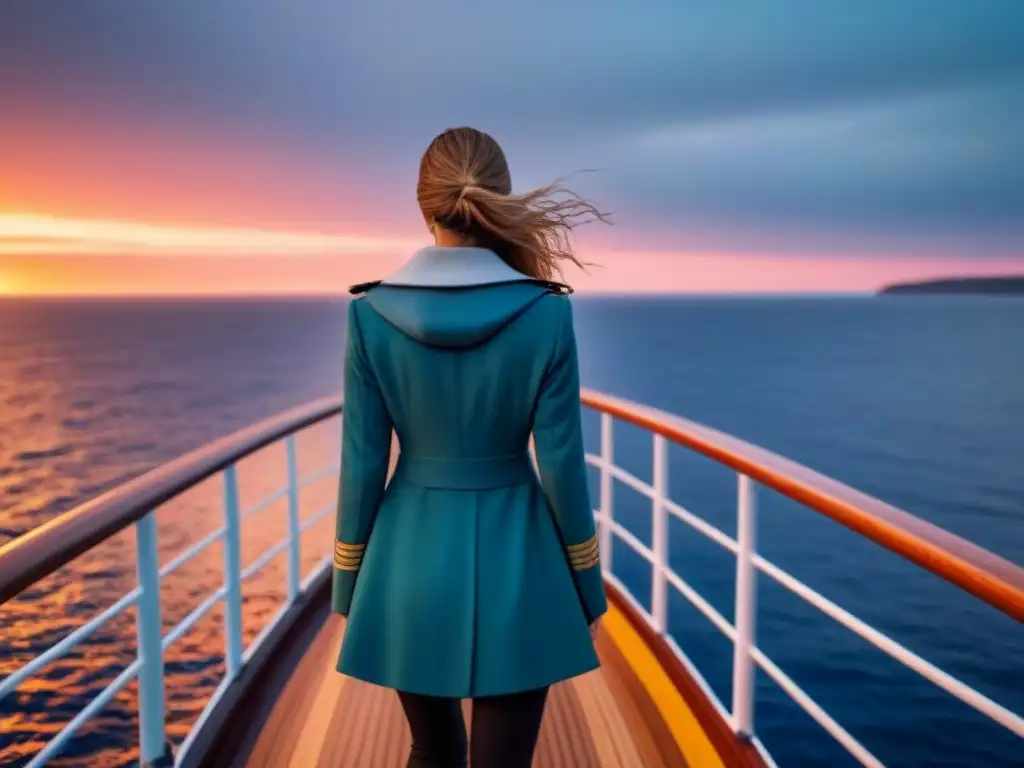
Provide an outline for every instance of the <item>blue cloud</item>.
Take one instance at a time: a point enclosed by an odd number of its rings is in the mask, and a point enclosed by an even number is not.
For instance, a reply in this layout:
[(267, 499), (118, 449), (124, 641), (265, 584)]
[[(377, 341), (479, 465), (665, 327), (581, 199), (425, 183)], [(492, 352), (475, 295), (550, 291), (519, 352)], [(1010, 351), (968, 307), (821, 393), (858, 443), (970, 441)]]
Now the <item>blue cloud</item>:
[(408, 195), (419, 153), (435, 132), (452, 124), (473, 123), (498, 135), (511, 156), (516, 185), (536, 183), (575, 168), (602, 167), (605, 173), (580, 182), (635, 227), (679, 228), (680, 237), (711, 237), (723, 245), (800, 237), (857, 249), (946, 244), (952, 251), (1022, 251), (1024, 240), (1024, 3), (906, 0), (896, 3), (821, 3), (791, 0), (721, 4), (652, 0), (630, 5), (619, 0), (528, 0), (489, 7), (463, 0), (378, 0), (360, 3), (309, 0), (302, 4), (241, 0), (211, 4), (141, 4), (127, 0), (98, 0), (85, 4), (7, 4), (0, 11), (0, 92), (12, 95), (3, 108), (16, 110), (28, 91), (50, 92), (97, 108), (208, 120), (290, 144), (342, 169), (352, 162), (377, 168), (399, 194)]

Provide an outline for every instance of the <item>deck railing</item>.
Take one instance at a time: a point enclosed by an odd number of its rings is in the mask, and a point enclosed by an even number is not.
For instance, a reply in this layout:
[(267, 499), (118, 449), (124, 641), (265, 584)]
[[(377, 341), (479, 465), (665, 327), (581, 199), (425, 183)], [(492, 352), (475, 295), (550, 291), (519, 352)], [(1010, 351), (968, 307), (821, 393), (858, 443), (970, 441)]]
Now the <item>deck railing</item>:
[[(600, 454), (587, 454), (586, 461), (600, 471), (597, 522), (605, 577), (668, 644), (722, 718), (739, 738), (750, 740), (768, 766), (775, 764), (754, 731), (754, 669), (759, 667), (862, 765), (881, 768), (884, 764), (855, 739), (756, 645), (756, 573), (761, 572), (906, 666), (1024, 739), (1024, 719), (943, 671), (832, 602), (756, 553), (757, 489), (759, 483), (833, 519), (963, 589), (1019, 621), (1024, 621), (1024, 569), (945, 531), (805, 467), (727, 435), (655, 409), (592, 391), (583, 391), (583, 404), (601, 414)], [(670, 441), (710, 458), (738, 472), (737, 538), (732, 538), (668, 498), (668, 445)], [(735, 612), (732, 623), (670, 568), (668, 554), (668, 520), (671, 515), (736, 555)], [(675, 589), (734, 644), (731, 705), (727, 709), (667, 630), (668, 585)], [(653, 476), (650, 484), (615, 465), (613, 427), (616, 418), (652, 433)], [(616, 479), (652, 500), (652, 547), (648, 547), (614, 518), (612, 481)], [(626, 544), (652, 566), (651, 611), (647, 610), (613, 573), (612, 535)]]
[[(836, 722), (756, 646), (756, 575), (760, 571), (911, 669), (1024, 738), (1024, 720), (877, 631), (756, 553), (757, 484), (769, 487), (837, 521), (948, 580), (1020, 621), (1024, 621), (1024, 570), (942, 530), (777, 455), (667, 413), (594, 392), (583, 391), (583, 404), (601, 413), (600, 454), (587, 454), (587, 462), (600, 470), (599, 503), (596, 511), (605, 577), (668, 645), (736, 736), (751, 741), (767, 765), (775, 765), (755, 734), (754, 671), (758, 666), (863, 765), (881, 767), (882, 763)], [(138, 677), (140, 761), (151, 766), (174, 764), (165, 735), (164, 652), (217, 603), (224, 600), (226, 675), (180, 748), (176, 763), (181, 761), (217, 703), (294, 604), (329, 567), (329, 554), (302, 579), (300, 533), (333, 511), (333, 503), (302, 519), (299, 513), (301, 488), (338, 470), (336, 461), (304, 478), (298, 477), (295, 433), (341, 413), (341, 399), (326, 399), (289, 411), (162, 466), (0, 547), (0, 605), (108, 538), (134, 524), (136, 530), (138, 587), (1, 682), (0, 700), (41, 669), (65, 655), (129, 606), (137, 605), (138, 657), (28, 763), (39, 767), (57, 755), (77, 730), (132, 680)], [(738, 472), (737, 539), (732, 538), (669, 499), (668, 442), (678, 443)], [(670, 568), (668, 553), (669, 516), (675, 517), (736, 555), (735, 615), (731, 623)], [(668, 631), (669, 587), (681, 594), (734, 643), (732, 701), (726, 709)], [(223, 481), (224, 524), (162, 567), (158, 566), (156, 510), (168, 500), (216, 473)], [(162, 633), (160, 580), (217, 541), (223, 541), (225, 583), (169, 631)], [(248, 649), (242, 647), (241, 584), (286, 549), (288, 601)], [(247, 510), (239, 505), (237, 461), (283, 439), (286, 447), (285, 485)], [(288, 502), (288, 535), (243, 569), (239, 534), (242, 521), (285, 497)], [(614, 419), (634, 424), (653, 434), (653, 478), (649, 484), (614, 464)], [(653, 566), (651, 612), (646, 610), (613, 573), (612, 536), (624, 542)], [(651, 499), (653, 537), (650, 549), (614, 518), (612, 482), (621, 482)]]
[[(298, 475), (296, 433), (341, 413), (341, 399), (331, 398), (303, 406), (243, 430), (152, 471), (0, 547), (0, 605), (86, 551), (129, 526), (135, 525), (137, 588), (0, 682), (0, 699), (14, 692), (24, 681), (78, 646), (100, 627), (132, 606), (136, 606), (137, 657), (36, 754), (28, 766), (36, 768), (55, 758), (82, 726), (134, 679), (138, 679), (140, 763), (147, 766), (169, 766), (175, 764), (165, 733), (164, 653), (219, 602), (224, 602), (226, 674), (176, 755), (179, 762), (229, 686), (317, 576), (330, 566), (330, 540), (323, 545), (325, 555), (305, 579), (301, 576), (301, 534), (335, 510), (334, 502), (301, 518), (299, 497), (303, 488), (338, 471), (336, 454), (333, 462), (303, 478)], [(223, 485), (223, 524), (163, 566), (159, 566), (156, 513), (160, 505), (219, 472)], [(225, 582), (167, 633), (162, 633), (161, 580), (218, 541), (222, 542)], [(241, 585), (287, 549), (287, 601), (247, 649), (243, 647)], [(283, 440), (286, 453), (285, 481), (282, 487), (247, 509), (240, 508), (237, 462), (263, 448)], [(246, 566), (242, 567), (240, 538), (242, 521), (287, 498), (287, 535)]]

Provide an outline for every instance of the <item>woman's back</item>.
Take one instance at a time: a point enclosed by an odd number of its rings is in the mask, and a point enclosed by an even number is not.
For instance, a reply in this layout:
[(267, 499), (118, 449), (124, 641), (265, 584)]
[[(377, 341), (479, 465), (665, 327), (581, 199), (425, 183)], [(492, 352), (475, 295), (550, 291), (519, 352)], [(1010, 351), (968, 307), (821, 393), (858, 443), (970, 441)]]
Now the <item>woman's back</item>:
[[(572, 333), (568, 299), (554, 294), (541, 284), (494, 282), (434, 289), (409, 283), (415, 277), (407, 275), (404, 286), (380, 285), (356, 303), (355, 314), (370, 366), (377, 378), (404, 453), (414, 456), (480, 458), (525, 452), (540, 388), (557, 350)], [(427, 249), (417, 256), (423, 279), (439, 266), (458, 258), (499, 261), (494, 255), (474, 249), (436, 249)], [(495, 274), (477, 275), (476, 280), (501, 280), (503, 272), (497, 264)]]

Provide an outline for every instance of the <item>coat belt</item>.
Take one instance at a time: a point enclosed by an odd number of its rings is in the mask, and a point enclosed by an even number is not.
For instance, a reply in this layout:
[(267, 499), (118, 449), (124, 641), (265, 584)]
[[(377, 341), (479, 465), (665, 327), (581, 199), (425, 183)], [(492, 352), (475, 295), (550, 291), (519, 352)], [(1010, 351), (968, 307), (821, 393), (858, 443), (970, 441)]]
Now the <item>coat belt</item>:
[(400, 453), (394, 479), (404, 483), (427, 488), (458, 490), (481, 490), (515, 485), (531, 481), (536, 476), (529, 455), (525, 453), (481, 458), (443, 458), (416, 456)]

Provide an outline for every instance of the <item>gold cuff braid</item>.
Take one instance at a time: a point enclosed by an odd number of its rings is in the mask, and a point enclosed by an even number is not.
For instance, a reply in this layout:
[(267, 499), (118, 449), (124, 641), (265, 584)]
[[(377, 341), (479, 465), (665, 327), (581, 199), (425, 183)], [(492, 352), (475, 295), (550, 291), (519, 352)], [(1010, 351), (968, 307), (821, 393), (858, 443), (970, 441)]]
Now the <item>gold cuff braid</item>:
[(566, 547), (569, 557), (571, 565), (575, 571), (580, 571), (588, 569), (600, 563), (598, 542), (596, 534), (584, 542)]
[(334, 556), (334, 568), (339, 570), (348, 571), (355, 571), (360, 568), (365, 549), (366, 544), (347, 544), (336, 540)]

